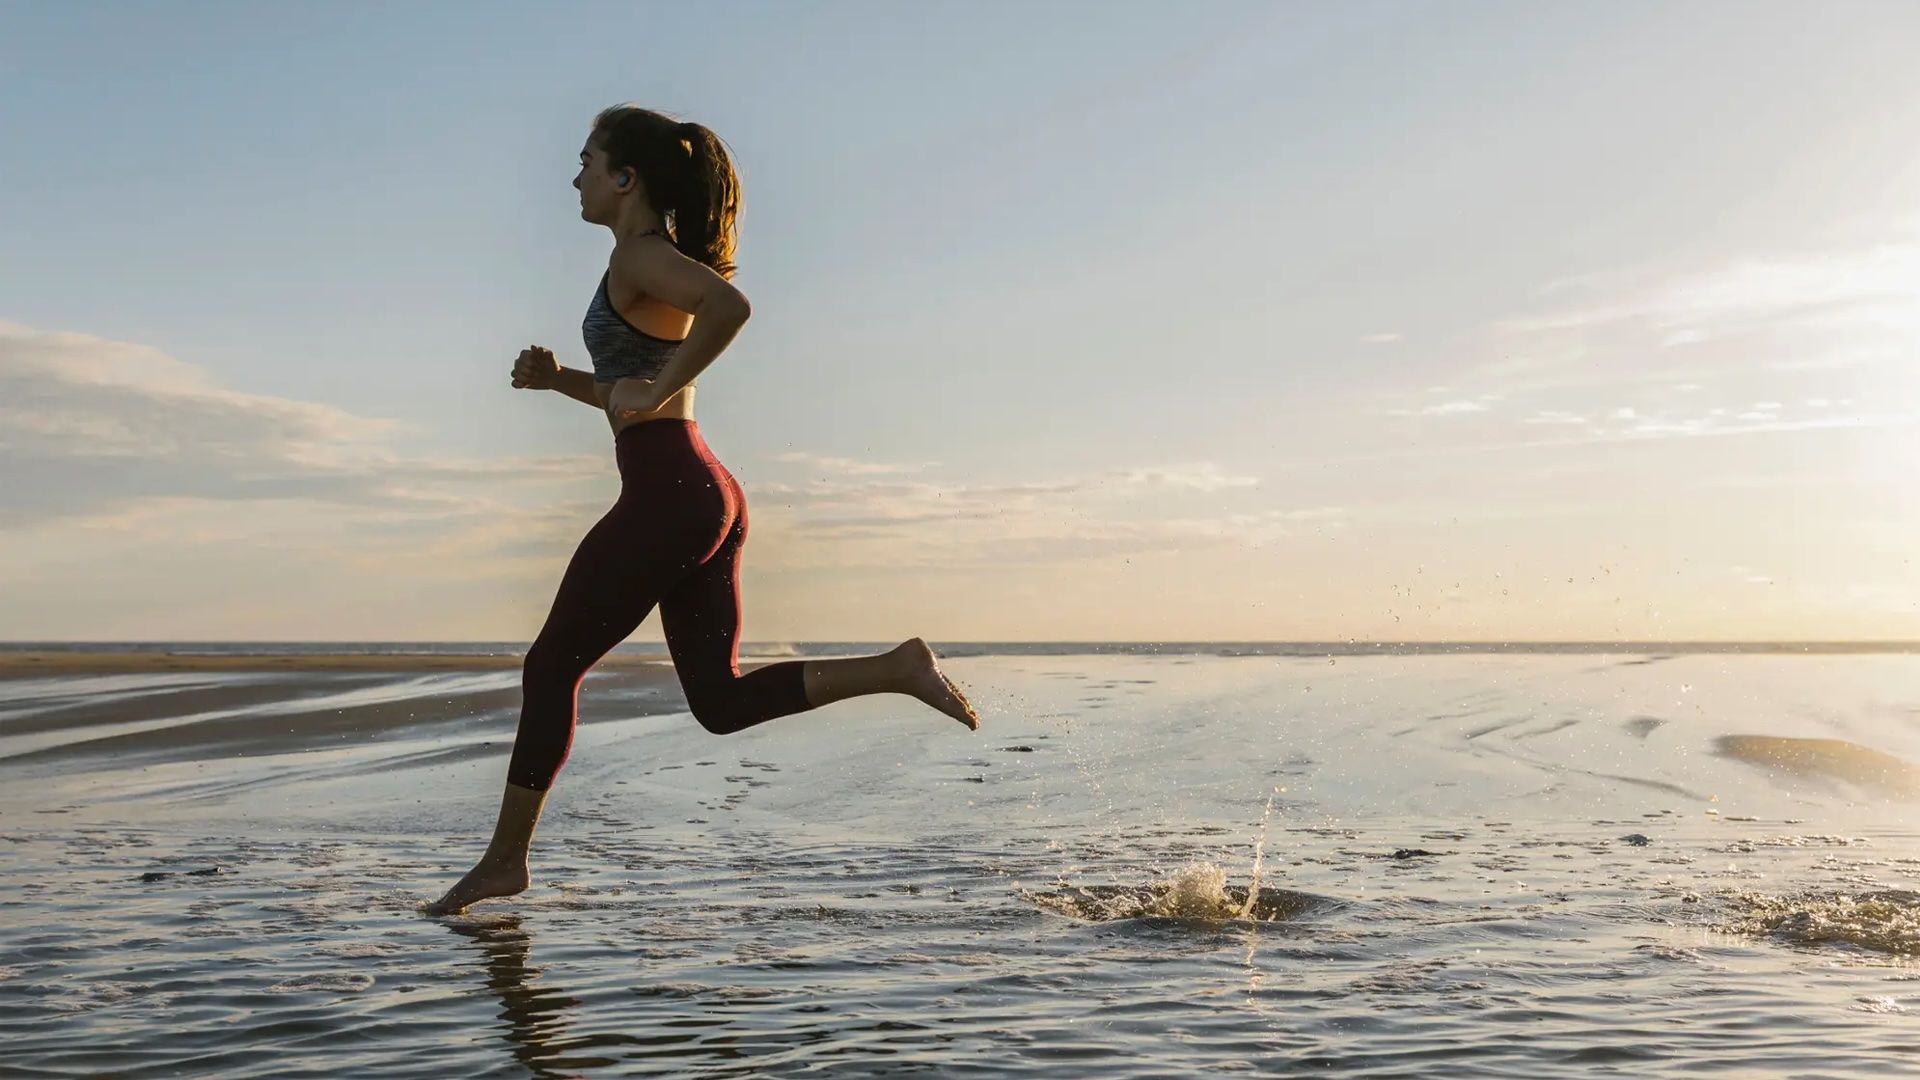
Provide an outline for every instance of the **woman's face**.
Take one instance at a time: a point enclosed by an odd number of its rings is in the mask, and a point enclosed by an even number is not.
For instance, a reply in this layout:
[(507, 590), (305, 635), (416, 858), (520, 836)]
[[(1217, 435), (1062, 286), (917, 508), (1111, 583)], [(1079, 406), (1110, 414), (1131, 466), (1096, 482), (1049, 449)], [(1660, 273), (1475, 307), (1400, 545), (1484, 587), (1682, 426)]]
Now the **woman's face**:
[(572, 184), (580, 193), (581, 215), (586, 221), (597, 224), (610, 224), (615, 221), (619, 198), (636, 191), (638, 182), (631, 169), (622, 170), (621, 175), (628, 177), (628, 186), (623, 189), (616, 185), (617, 176), (607, 173), (603, 152), (590, 137), (580, 153), (581, 167)]

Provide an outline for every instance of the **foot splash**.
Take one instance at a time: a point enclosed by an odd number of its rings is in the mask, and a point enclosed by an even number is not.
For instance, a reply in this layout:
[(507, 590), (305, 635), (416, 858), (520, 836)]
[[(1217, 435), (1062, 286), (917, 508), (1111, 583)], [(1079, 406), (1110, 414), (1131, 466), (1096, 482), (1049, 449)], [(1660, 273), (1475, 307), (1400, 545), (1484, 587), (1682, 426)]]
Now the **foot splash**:
[(1043, 908), (1088, 922), (1154, 918), (1216, 922), (1236, 921), (1281, 922), (1340, 905), (1329, 898), (1279, 888), (1261, 889), (1226, 884), (1226, 871), (1211, 862), (1197, 862), (1143, 886), (1108, 885), (1076, 886), (1053, 892), (1024, 892), (1028, 899)]
[(492, 865), (483, 863), (472, 870), (455, 885), (439, 900), (425, 906), (420, 910), (429, 915), (460, 914), (471, 904), (484, 899), (515, 895), (525, 890), (530, 884), (530, 872), (525, 864)]

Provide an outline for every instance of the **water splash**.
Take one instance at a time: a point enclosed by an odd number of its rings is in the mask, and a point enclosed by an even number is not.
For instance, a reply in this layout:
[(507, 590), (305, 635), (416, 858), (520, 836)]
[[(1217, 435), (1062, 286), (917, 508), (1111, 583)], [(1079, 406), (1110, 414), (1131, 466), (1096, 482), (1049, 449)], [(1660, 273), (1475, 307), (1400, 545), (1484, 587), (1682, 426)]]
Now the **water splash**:
[(1191, 862), (1144, 885), (1070, 886), (1056, 892), (1024, 894), (1039, 906), (1076, 918), (1097, 921), (1149, 918), (1219, 921), (1281, 921), (1332, 903), (1325, 898), (1288, 890), (1261, 888), (1264, 851), (1275, 799), (1285, 788), (1275, 787), (1269, 794), (1254, 847), (1254, 855), (1248, 884), (1244, 887), (1229, 885), (1227, 870), (1210, 861)]
[(1283, 790), (1277, 786), (1270, 792), (1264, 811), (1259, 835), (1256, 840), (1253, 865), (1244, 906), (1237, 917), (1245, 918), (1250, 914), (1258, 894), (1262, 866), (1263, 850), (1273, 807), (1273, 799)]
[(1806, 946), (1841, 944), (1893, 955), (1920, 956), (1920, 893), (1903, 890), (1881, 890), (1861, 893), (1811, 892), (1799, 895), (1780, 896), (1743, 891), (1730, 896), (1732, 911), (1721, 929), (1759, 936), (1768, 936), (1788, 944)]
[(1027, 898), (1041, 907), (1081, 920), (1101, 922), (1132, 919), (1159, 918), (1187, 920), (1277, 922), (1291, 919), (1334, 904), (1324, 897), (1281, 889), (1258, 890), (1226, 884), (1226, 871), (1210, 861), (1189, 863), (1178, 870), (1141, 886), (1117, 885), (1070, 886), (1056, 892), (1025, 892)]

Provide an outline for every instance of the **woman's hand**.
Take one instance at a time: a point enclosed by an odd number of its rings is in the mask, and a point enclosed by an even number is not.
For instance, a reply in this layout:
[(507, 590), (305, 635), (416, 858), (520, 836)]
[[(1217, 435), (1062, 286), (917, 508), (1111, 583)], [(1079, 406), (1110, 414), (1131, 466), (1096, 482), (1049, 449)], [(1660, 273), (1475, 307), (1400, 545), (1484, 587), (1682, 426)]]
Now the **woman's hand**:
[(658, 410), (663, 403), (657, 393), (657, 384), (652, 380), (635, 377), (626, 377), (616, 380), (609, 394), (608, 405), (609, 415), (619, 419), (626, 419)]
[(523, 350), (516, 360), (512, 370), (512, 385), (517, 388), (526, 388), (540, 390), (554, 387), (559, 367), (552, 351), (536, 345)]

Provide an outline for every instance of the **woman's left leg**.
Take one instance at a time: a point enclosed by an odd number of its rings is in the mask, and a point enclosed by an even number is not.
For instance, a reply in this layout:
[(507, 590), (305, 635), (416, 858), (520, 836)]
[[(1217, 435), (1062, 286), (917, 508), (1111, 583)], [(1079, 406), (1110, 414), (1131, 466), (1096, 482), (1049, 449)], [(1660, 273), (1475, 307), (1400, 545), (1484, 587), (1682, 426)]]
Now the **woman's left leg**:
[(589, 530), (571, 558), (545, 623), (523, 660), (523, 704), (494, 835), (474, 868), (426, 910), (432, 914), (456, 913), (477, 900), (517, 894), (529, 886), (529, 847), (549, 789), (570, 752), (577, 723), (577, 693), (587, 671), (642, 623), (671, 583), (713, 545), (712, 536), (727, 524), (716, 500), (685, 499), (635, 485)]
[(663, 631), (692, 714), (703, 727), (716, 734), (732, 734), (767, 721), (813, 709), (849, 697), (882, 693), (911, 695), (973, 728), (978, 722), (964, 696), (940, 672), (932, 652), (920, 638), (911, 639), (882, 654), (860, 657), (773, 662), (742, 674), (737, 663), (742, 619), (740, 568), (749, 525), (745, 497), (736, 480), (717, 463), (711, 466), (715, 483), (727, 487), (738, 512), (721, 544), (703, 563), (684, 574), (659, 602)]

